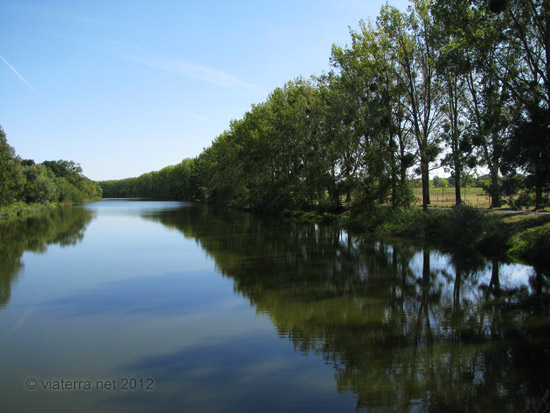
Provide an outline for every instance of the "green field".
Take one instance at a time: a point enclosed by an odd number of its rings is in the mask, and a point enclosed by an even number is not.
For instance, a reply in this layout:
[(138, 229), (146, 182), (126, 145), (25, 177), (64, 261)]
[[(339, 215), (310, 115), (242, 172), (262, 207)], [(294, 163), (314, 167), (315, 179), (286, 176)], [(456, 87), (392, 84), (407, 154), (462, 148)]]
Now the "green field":
[[(455, 190), (453, 187), (443, 188), (430, 187), (430, 196), (431, 206), (436, 207), (450, 207), (454, 206), (456, 202), (455, 195)], [(482, 188), (473, 188), (469, 187), (467, 188), (462, 188), (461, 193), (463, 203), (474, 207), (487, 208), (490, 206), (490, 197), (486, 194)], [(422, 188), (413, 188), (413, 193), (415, 197), (414, 206), (422, 206)]]

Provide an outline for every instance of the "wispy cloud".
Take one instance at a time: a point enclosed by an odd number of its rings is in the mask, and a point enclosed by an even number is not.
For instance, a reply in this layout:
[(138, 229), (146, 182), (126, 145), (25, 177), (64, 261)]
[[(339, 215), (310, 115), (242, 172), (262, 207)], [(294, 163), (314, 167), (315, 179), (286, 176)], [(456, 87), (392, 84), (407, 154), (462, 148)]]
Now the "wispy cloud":
[(160, 54), (142, 47), (127, 43), (122, 41), (110, 40), (96, 40), (95, 48), (100, 51), (116, 56), (123, 59), (139, 63), (150, 67), (168, 72), (174, 73), (181, 76), (195, 79), (219, 86), (227, 88), (239, 89), (239, 94), (263, 95), (267, 94), (266, 90), (261, 86), (245, 81), (225, 71), (191, 62), (178, 57), (172, 57)]
[(8, 62), (5, 58), (0, 55), (0, 59), (17, 75), (22, 82), (24, 82), (27, 87), (36, 94), (38, 95), (36, 91), (34, 89), (27, 81), (16, 69), (13, 65)]
[(223, 71), (189, 62), (180, 58), (175, 58), (145, 53), (122, 54), (123, 58), (144, 64), (151, 67), (184, 76), (199, 80), (216, 85), (229, 88), (238, 88), (259, 93), (263, 91), (260, 86), (249, 83)]
[(186, 111), (181, 111), (181, 114), (187, 117), (203, 121), (209, 121), (209, 119), (205, 117), (195, 113)]

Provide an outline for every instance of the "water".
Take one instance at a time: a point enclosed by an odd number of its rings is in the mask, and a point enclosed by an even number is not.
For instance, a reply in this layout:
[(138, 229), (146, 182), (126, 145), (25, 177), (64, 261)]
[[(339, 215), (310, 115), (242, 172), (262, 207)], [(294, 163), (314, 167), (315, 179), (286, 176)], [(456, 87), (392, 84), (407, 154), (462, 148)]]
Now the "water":
[(82, 207), (59, 209), (44, 217), (0, 227), (0, 411), (147, 411), (352, 411), (356, 408), (375, 411), (472, 410), (526, 411), (544, 409), (550, 402), (550, 333), (548, 274), (544, 269), (485, 260), (470, 253), (450, 253), (401, 241), (384, 241), (330, 227), (285, 222), (203, 205), (168, 202), (108, 200)]

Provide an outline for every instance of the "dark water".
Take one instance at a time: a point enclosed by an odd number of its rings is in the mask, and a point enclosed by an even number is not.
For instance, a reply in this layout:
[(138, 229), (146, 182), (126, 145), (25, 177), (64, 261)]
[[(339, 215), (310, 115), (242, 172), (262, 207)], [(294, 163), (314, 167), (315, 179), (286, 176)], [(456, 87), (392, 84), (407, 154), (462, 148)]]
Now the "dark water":
[(81, 207), (56, 210), (47, 216), (0, 227), (0, 411), (114, 411), (355, 411), (426, 411), (541, 411), (550, 404), (550, 360), (549, 273), (543, 269), (485, 260), (468, 253), (447, 253), (410, 243), (382, 241), (332, 228), (278, 221), (206, 206), (164, 202), (110, 200)]

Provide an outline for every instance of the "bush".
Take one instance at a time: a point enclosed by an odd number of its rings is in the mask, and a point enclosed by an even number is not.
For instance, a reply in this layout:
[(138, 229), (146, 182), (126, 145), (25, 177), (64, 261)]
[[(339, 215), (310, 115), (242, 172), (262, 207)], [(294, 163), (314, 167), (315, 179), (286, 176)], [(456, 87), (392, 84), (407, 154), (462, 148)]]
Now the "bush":
[(398, 218), (399, 211), (385, 207), (371, 207), (366, 210), (362, 211), (354, 209), (351, 216), (347, 221), (346, 226), (348, 229), (365, 231), (373, 231), (384, 232), (384, 228), (387, 226), (391, 226)]
[(461, 246), (474, 245), (482, 236), (484, 232), (486, 219), (482, 212), (470, 206), (461, 205), (453, 207), (453, 215), (450, 222), (450, 226), (447, 230), (444, 235), (450, 242)]
[(525, 190), (521, 192), (520, 192), (518, 197), (514, 200), (511, 196), (509, 202), (511, 207), (514, 209), (521, 209), (536, 205), (535, 204), (535, 200), (533, 194)]
[(399, 210), (382, 207), (376, 207), (355, 215), (350, 218), (347, 224), (348, 228), (363, 230), (384, 234), (411, 237), (440, 243), (449, 246), (462, 247), (473, 246), (481, 239), (484, 234), (487, 219), (482, 212), (472, 207), (461, 205), (449, 210), (433, 210), (425, 212), (419, 209), (409, 209)]

